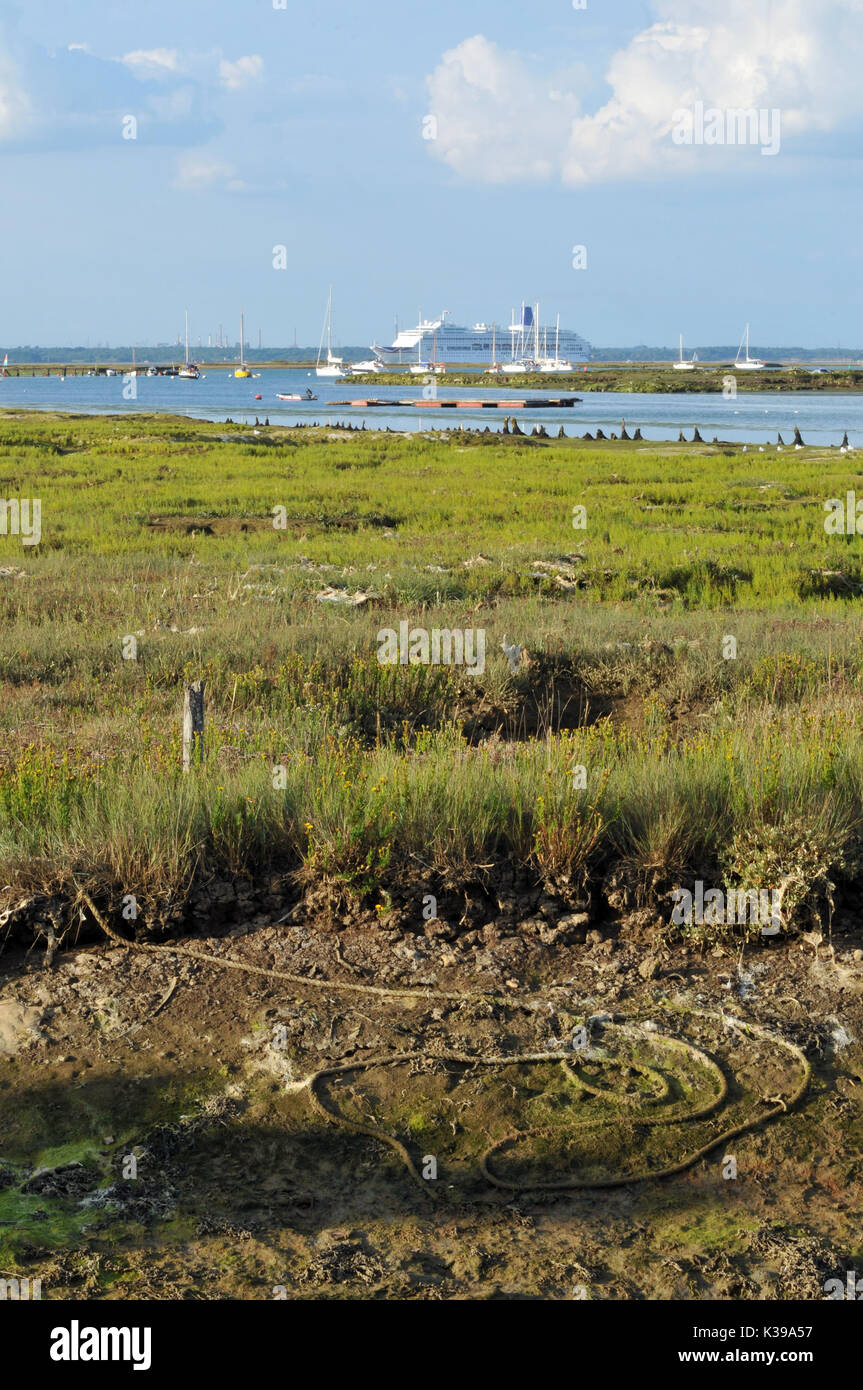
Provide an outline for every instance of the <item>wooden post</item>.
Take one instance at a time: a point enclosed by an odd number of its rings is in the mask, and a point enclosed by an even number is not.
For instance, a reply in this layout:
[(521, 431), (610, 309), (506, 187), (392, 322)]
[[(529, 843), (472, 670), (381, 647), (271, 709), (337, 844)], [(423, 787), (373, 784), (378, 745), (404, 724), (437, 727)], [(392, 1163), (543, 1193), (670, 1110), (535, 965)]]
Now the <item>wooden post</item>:
[(185, 686), (184, 694), (183, 736), (182, 745), (183, 767), (184, 774), (189, 772), (196, 748), (199, 762), (203, 760), (204, 721), (205, 717), (204, 692), (204, 682), (199, 680)]

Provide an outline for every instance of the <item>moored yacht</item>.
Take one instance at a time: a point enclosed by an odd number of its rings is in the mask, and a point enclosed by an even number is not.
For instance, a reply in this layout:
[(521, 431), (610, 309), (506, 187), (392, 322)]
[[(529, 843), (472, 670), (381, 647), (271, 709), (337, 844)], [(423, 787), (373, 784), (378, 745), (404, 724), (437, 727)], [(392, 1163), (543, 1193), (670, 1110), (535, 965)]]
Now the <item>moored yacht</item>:
[(240, 359), (240, 363), (232, 375), (236, 378), (250, 378), (252, 375), (245, 362), (244, 353), (244, 314), (241, 313)]
[(688, 371), (695, 370), (695, 365), (697, 361), (697, 354), (693, 354), (691, 361), (684, 358), (683, 345), (683, 335), (681, 332), (679, 344), (679, 360), (672, 365), (675, 370)]
[[(739, 347), (737, 357), (735, 361), (735, 368), (742, 370), (764, 370), (767, 364), (763, 360), (750, 357), (750, 326), (747, 322), (744, 335)], [(745, 343), (745, 357), (741, 360), (741, 353), (744, 349)]]
[[(332, 351), (332, 309), (333, 291), (330, 285), (325, 322), (322, 332), (316, 366), (316, 375), (320, 378), (340, 379), (347, 375), (343, 359), (334, 355)], [(322, 363), (322, 356), (324, 336), (327, 340), (327, 347), (326, 362)]]
[(189, 344), (189, 315), (187, 309), (185, 315), (185, 355), (184, 364), (177, 372), (178, 377), (188, 379), (199, 379), (201, 374), (198, 366), (190, 361)]

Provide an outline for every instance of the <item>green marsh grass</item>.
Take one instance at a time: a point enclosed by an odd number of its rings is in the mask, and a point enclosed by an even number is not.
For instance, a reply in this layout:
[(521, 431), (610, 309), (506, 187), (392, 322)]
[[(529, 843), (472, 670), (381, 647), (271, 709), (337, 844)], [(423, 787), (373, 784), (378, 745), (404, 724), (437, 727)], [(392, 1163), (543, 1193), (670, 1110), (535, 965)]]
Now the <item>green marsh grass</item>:
[[(863, 780), (857, 539), (825, 536), (823, 501), (854, 486), (853, 462), (833, 449), (747, 455), (728, 448), (531, 441), (454, 433), (450, 439), (322, 430), (264, 431), (145, 416), (81, 418), (0, 414), (0, 493), (41, 498), (43, 541), (37, 548), (0, 536), (0, 870), (11, 894), (34, 888), (180, 897), (209, 876), (253, 877), (276, 867), (308, 883), (324, 876), (372, 898), (416, 862), (440, 873), (475, 874), (478, 866), (510, 861), (549, 885), (597, 886), (616, 866), (645, 903), (706, 868), (732, 876), (794, 873), (796, 902), (856, 865)], [(487, 631), (486, 671), (377, 664), (377, 631), (407, 619), (413, 627), (481, 627)], [(182, 684), (203, 677), (209, 707), (205, 762), (187, 778), (179, 771)], [(528, 648), (530, 664), (513, 676), (499, 647), (505, 635)], [(361, 606), (318, 601), (331, 591), (362, 598)], [(587, 506), (587, 531), (572, 530), (573, 505)], [(572, 765), (588, 768), (587, 789), (573, 788)], [(138, 660), (123, 660), (123, 640), (135, 636)], [(722, 659), (727, 634), (737, 639), (737, 660)], [(287, 528), (273, 528), (273, 507), (286, 507)]]

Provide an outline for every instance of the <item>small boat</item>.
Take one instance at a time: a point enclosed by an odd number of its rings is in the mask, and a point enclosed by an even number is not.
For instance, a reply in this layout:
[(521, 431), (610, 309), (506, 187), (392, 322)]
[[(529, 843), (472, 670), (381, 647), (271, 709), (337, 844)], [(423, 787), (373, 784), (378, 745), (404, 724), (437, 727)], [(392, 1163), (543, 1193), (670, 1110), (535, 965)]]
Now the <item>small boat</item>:
[(253, 375), (246, 365), (244, 357), (244, 315), (241, 313), (240, 363), (239, 367), (233, 373), (234, 378), (249, 378)]
[(685, 360), (683, 350), (683, 333), (680, 334), (679, 357), (679, 361), (673, 364), (673, 369), (682, 371), (684, 370), (688, 371), (695, 370), (695, 365), (697, 361), (697, 354), (693, 354), (692, 360)]
[[(320, 378), (340, 379), (346, 375), (343, 359), (332, 355), (332, 286), (330, 286), (325, 322), (321, 337), (316, 365), (316, 375)], [(326, 333), (327, 343), (326, 365), (322, 365), (321, 361), (324, 335)]]
[(375, 359), (350, 364), (350, 374), (361, 375), (371, 374), (376, 375), (383, 373), (385, 369), (379, 361)]
[[(763, 360), (750, 357), (749, 346), (750, 348), (750, 325), (747, 323), (744, 336), (739, 347), (737, 357), (734, 364), (736, 369), (747, 370), (765, 370), (766, 364)], [(745, 342), (745, 356), (741, 361), (741, 353), (744, 348)]]
[(283, 393), (277, 393), (277, 399), (284, 401), (313, 401), (319, 399), (308, 388), (304, 394), (296, 393), (287, 394)]
[(188, 309), (185, 312), (185, 351), (184, 364), (177, 372), (178, 377), (186, 379), (200, 379), (200, 371), (196, 364), (192, 363), (190, 359), (189, 346), (189, 318)]
[[(560, 357), (559, 349), (560, 317), (558, 312), (557, 319), (555, 354), (553, 358), (548, 356), (547, 347), (547, 334), (544, 343), (544, 355), (536, 361), (540, 373), (568, 373), (573, 371), (572, 363)], [(538, 305), (537, 307), (537, 321), (538, 319)]]

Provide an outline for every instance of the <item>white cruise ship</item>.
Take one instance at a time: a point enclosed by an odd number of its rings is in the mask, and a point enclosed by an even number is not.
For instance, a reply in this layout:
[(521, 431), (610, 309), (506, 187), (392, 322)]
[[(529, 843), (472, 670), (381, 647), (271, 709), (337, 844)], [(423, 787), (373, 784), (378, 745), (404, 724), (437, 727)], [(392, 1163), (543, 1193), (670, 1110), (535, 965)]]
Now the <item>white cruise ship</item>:
[(503, 328), (492, 323), (478, 322), (471, 328), (454, 324), (447, 309), (435, 320), (422, 319), (415, 327), (398, 331), (392, 345), (371, 344), (371, 349), (378, 361), (391, 370), (425, 367), (430, 370), (436, 365), (456, 364), (483, 369), (495, 366), (504, 371), (538, 370), (549, 347), (563, 369), (590, 359), (591, 345), (575, 331), (554, 326), (540, 327), (530, 305), (522, 304), (520, 316), (513, 310), (511, 323)]

